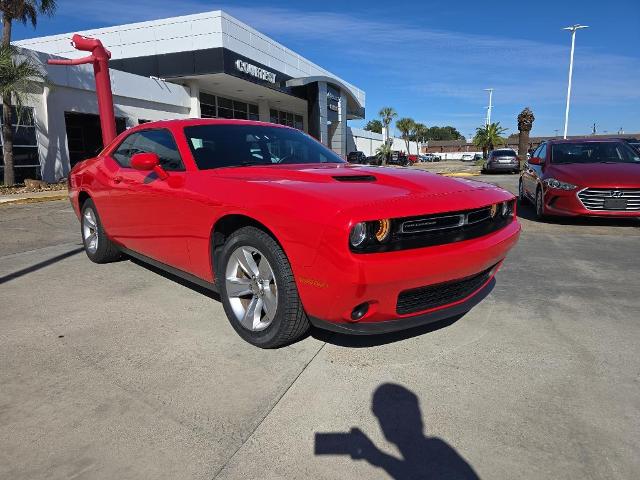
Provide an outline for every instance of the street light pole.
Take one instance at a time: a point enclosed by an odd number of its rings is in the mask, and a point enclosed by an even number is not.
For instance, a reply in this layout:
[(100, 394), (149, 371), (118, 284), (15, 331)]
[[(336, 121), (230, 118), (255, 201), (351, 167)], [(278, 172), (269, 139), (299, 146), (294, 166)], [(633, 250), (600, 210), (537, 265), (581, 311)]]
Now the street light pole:
[(487, 111), (486, 124), (487, 126), (490, 125), (491, 120), (492, 102), (492, 94), (494, 89), (492, 88), (487, 88), (489, 89), (484, 89), (484, 90), (489, 92), (489, 103)]
[(563, 138), (566, 139), (568, 130), (568, 119), (569, 115), (570, 101), (572, 82), (573, 64), (575, 44), (575, 40), (576, 30), (589, 27), (587, 26), (577, 24), (572, 26), (563, 28), (572, 32), (570, 58), (569, 73), (567, 95), (565, 115), (564, 132)]

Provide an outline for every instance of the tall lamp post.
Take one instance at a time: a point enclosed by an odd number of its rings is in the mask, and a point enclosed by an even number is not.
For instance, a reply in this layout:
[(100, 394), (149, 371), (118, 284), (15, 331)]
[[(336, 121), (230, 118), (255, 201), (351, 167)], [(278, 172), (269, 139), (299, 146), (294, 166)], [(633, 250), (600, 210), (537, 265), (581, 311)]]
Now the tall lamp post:
[(487, 109), (486, 126), (490, 125), (491, 121), (492, 101), (492, 94), (494, 89), (492, 88), (486, 88), (488, 89), (484, 89), (484, 90), (489, 92), (489, 104)]
[(570, 103), (571, 90), (572, 82), (573, 64), (575, 44), (575, 39), (576, 31), (585, 28), (589, 28), (586, 26), (577, 24), (572, 26), (563, 28), (566, 30), (571, 31), (572, 38), (571, 43), (569, 73), (567, 95), (565, 115), (564, 132), (563, 138), (566, 139), (568, 130), (568, 122)]

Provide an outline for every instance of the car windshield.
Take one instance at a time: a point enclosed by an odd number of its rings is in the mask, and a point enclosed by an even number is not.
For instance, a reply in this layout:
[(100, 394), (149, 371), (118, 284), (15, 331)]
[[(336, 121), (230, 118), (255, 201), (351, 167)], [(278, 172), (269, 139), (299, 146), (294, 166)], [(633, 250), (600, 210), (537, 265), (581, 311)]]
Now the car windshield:
[(566, 143), (553, 144), (551, 148), (551, 163), (558, 164), (583, 163), (640, 163), (640, 159), (639, 154), (623, 142), (570, 142)]
[(494, 156), (514, 156), (516, 155), (514, 150), (508, 149), (505, 149), (501, 150), (495, 150), (493, 153)]
[(200, 125), (185, 127), (184, 132), (195, 161), (199, 169), (261, 165), (322, 163), (344, 163), (343, 159), (327, 148), (310, 138), (299, 130), (261, 125), (251, 125), (223, 124), (221, 125)]

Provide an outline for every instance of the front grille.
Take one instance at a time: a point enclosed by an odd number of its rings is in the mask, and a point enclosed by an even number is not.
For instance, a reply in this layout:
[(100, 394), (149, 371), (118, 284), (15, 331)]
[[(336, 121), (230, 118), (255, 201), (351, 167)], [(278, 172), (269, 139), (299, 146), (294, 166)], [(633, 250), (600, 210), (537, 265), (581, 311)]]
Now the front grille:
[(398, 297), (396, 310), (398, 314), (409, 314), (439, 307), (462, 300), (481, 288), (490, 278), (496, 265), (488, 269), (472, 276), (456, 280), (438, 284), (421, 287), (401, 292)]
[(586, 209), (596, 211), (640, 211), (640, 189), (602, 189), (588, 188), (578, 192), (578, 198)]

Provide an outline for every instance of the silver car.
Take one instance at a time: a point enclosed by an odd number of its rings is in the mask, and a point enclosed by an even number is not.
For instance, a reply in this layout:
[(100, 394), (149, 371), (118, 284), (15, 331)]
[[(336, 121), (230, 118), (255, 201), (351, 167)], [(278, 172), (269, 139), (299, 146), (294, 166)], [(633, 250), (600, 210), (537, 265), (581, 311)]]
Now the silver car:
[(484, 166), (483, 170), (486, 172), (503, 172), (505, 171), (513, 173), (519, 173), (519, 163), (516, 152), (512, 149), (503, 148), (505, 149), (497, 149), (490, 152)]

